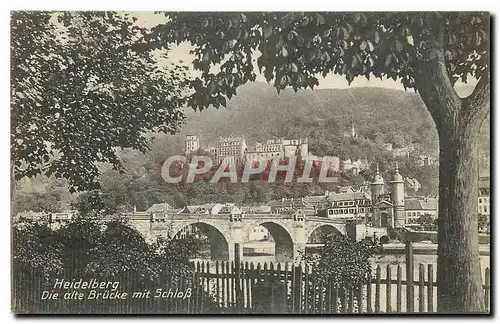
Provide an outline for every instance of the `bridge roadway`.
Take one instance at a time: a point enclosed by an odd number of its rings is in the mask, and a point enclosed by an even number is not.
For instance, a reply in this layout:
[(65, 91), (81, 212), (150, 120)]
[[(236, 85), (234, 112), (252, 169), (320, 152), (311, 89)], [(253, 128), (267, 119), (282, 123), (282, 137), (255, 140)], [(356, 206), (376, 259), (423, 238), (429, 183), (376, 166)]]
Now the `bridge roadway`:
[[(138, 212), (133, 214), (124, 214), (130, 225), (137, 229), (147, 240), (153, 240), (158, 236), (172, 237), (193, 225), (207, 236), (211, 246), (211, 257), (215, 260), (232, 260), (234, 256), (234, 247), (236, 242), (242, 246), (249, 241), (249, 235), (255, 227), (262, 226), (266, 228), (275, 241), (275, 249), (276, 261), (293, 261), (303, 253), (310, 238), (320, 233), (329, 234), (333, 232), (346, 235), (346, 225), (343, 221), (301, 214), (213, 214), (154, 213)], [(244, 249), (240, 249), (241, 257)]]

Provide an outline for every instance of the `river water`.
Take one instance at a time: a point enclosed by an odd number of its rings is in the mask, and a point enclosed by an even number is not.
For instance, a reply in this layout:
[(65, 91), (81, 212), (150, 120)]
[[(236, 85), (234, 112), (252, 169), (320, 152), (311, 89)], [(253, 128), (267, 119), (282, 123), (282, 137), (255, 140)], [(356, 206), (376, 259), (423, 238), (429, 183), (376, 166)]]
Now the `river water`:
[[(406, 262), (404, 254), (385, 254), (383, 255), (376, 255), (371, 258), (372, 270), (375, 277), (377, 265), (381, 267), (381, 278), (386, 278), (387, 266), (389, 265), (391, 269), (391, 277), (396, 278), (398, 264), (402, 269), (402, 280), (406, 280)], [(427, 280), (428, 265), (431, 264), (433, 268), (434, 281), (436, 280), (437, 260), (437, 255), (433, 254), (414, 254), (414, 279), (418, 281), (419, 275), (419, 265), (423, 263), (425, 270), (425, 280)], [(255, 268), (260, 263), (262, 268), (266, 262), (269, 267), (271, 261), (276, 268), (277, 263), (274, 255), (248, 256), (244, 254), (242, 261), (243, 262), (253, 263)], [(484, 273), (486, 268), (490, 266), (490, 255), (481, 255), (480, 258), (481, 271), (484, 282)], [(210, 262), (210, 268), (211, 272), (215, 271), (215, 262), (207, 258), (195, 259), (194, 261)], [(284, 268), (285, 263), (281, 261), (281, 267)]]
[[(386, 254), (384, 255), (375, 255), (371, 260), (373, 278), (375, 278), (377, 266), (380, 266), (380, 277), (382, 281), (380, 288), (378, 297), (380, 301), (379, 306), (381, 312), (387, 312), (390, 306), (391, 311), (395, 311), (398, 304), (401, 305), (401, 312), (406, 312), (406, 285), (403, 284), (401, 288), (401, 297), (398, 299), (396, 292), (397, 285), (391, 283), (392, 291), (388, 296), (387, 285), (383, 282), (387, 277), (387, 269), (389, 266), (391, 273), (391, 279), (396, 281), (398, 265), (401, 267), (401, 279), (404, 283), (406, 279), (406, 262), (404, 254)], [(414, 276), (413, 280), (418, 282), (419, 278), (420, 265), (424, 265), (423, 277), (424, 281), (428, 281), (428, 266), (432, 264), (433, 276), (433, 282), (436, 282), (437, 259), (437, 255), (433, 254), (414, 254)], [(429, 303), (427, 286), (421, 293), (418, 285), (414, 285), (414, 311), (420, 310), (420, 301), (422, 300), (424, 307), (421, 311), (428, 311)], [(262, 268), (266, 262), (268, 266), (272, 262), (276, 267), (275, 256), (271, 255), (265, 256), (244, 256), (242, 262), (254, 263), (254, 267), (260, 263)], [(490, 266), (490, 255), (480, 255), (481, 272), (483, 283), (485, 282), (485, 269)], [(437, 287), (434, 285), (432, 303), (434, 312), (437, 308)], [(196, 259), (195, 261), (210, 261), (210, 273), (216, 273), (215, 267), (216, 263), (207, 259)], [(246, 306), (252, 298), (251, 294), (247, 296), (247, 289), (252, 289), (244, 287), (244, 301)], [(215, 282), (208, 283), (207, 291), (214, 291), (215, 287)], [(370, 301), (372, 309), (376, 309), (376, 303), (373, 294)], [(376, 287), (374, 279), (371, 286), (372, 293), (375, 294)], [(363, 287), (363, 294), (367, 299), (367, 287)], [(368, 310), (365, 298), (363, 312)], [(222, 297), (218, 300), (224, 305), (226, 300)], [(282, 270), (286, 264), (280, 263)], [(231, 283), (231, 288), (229, 288), (229, 283), (227, 289), (234, 289)], [(224, 295), (224, 292), (220, 291), (219, 295)], [(291, 271), (291, 266), (289, 263), (289, 268)], [(249, 284), (244, 281), (244, 285)]]

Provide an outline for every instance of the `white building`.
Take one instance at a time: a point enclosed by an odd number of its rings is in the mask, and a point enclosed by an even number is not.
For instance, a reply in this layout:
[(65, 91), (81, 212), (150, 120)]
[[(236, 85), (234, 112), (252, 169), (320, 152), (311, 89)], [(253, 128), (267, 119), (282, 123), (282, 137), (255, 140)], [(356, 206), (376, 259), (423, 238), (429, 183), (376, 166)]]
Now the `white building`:
[(215, 154), (215, 159), (216, 163), (220, 163), (225, 160), (231, 163), (235, 163), (239, 161), (243, 161), (245, 153), (247, 150), (247, 145), (244, 137), (221, 137), (218, 142), (217, 147)]
[(327, 199), (329, 203), (325, 213), (327, 218), (342, 219), (360, 219), (358, 218), (366, 219), (371, 212), (371, 200), (369, 195), (364, 192), (345, 192), (341, 193), (328, 193)]
[(350, 159), (349, 159), (342, 161), (342, 171), (344, 172), (351, 171), (355, 174), (358, 174), (360, 171), (369, 169), (369, 164), (367, 160), (365, 159), (359, 159), (355, 161)]
[(248, 234), (248, 241), (263, 241), (268, 239), (270, 234), (268, 230), (263, 226), (255, 226)]
[(246, 160), (254, 161), (258, 162), (271, 160), (277, 158), (281, 159), (290, 158), (296, 156), (303, 159), (307, 157), (309, 153), (308, 150), (308, 143), (307, 139), (272, 139), (265, 142), (266, 143), (257, 142), (254, 148), (248, 150), (245, 154)]
[(433, 197), (426, 197), (422, 198), (405, 198), (405, 205), (406, 223), (411, 224), (416, 222), (419, 217), (424, 215), (428, 215), (434, 219), (438, 217), (438, 199)]
[(479, 187), (478, 208), (478, 213), (481, 215), (490, 215), (490, 177), (481, 177), (479, 180)]
[(190, 153), (198, 151), (200, 147), (200, 142), (199, 138), (195, 135), (186, 135), (185, 138), (185, 151), (186, 155)]

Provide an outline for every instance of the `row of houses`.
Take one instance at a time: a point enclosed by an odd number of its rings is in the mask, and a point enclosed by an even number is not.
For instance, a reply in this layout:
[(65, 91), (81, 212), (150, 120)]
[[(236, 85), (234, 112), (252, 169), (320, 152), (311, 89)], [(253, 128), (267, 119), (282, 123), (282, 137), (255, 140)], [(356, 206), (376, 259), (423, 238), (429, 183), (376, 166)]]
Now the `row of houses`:
[[(405, 196), (404, 191), (407, 182), (402, 179), (396, 169), (396, 176), (391, 183), (392, 191), (386, 193), (383, 178), (377, 173), (371, 186), (362, 186), (357, 190), (350, 186), (340, 187), (334, 192), (327, 191), (322, 195), (316, 195), (297, 198), (283, 198), (269, 201), (260, 205), (244, 206), (238, 206), (233, 203), (212, 203), (197, 205), (189, 205), (182, 208), (175, 208), (165, 202), (152, 205), (147, 210), (140, 213), (150, 215), (154, 218), (162, 218), (165, 213), (174, 214), (224, 215), (247, 214), (291, 214), (300, 213), (306, 215), (313, 215), (335, 219), (345, 220), (352, 219), (364, 220), (377, 226), (392, 226), (389, 220), (383, 221), (376, 214), (386, 212), (388, 217), (395, 218), (396, 211), (400, 218), (404, 218), (404, 224), (414, 224), (420, 216), (427, 215), (435, 219), (438, 214), (438, 197), (431, 197)], [(76, 215), (76, 211), (67, 211), (62, 213), (24, 212), (15, 216), (17, 220), (22, 218), (61, 224), (68, 222)], [(478, 214), (490, 216), (490, 177), (481, 177), (479, 183)], [(133, 213), (138, 212), (134, 207)]]
[[(255, 206), (237, 206), (233, 203), (211, 203), (199, 205), (190, 205), (180, 209), (176, 209), (165, 203), (157, 204), (150, 207), (146, 212), (155, 215), (167, 213), (217, 215), (252, 214), (290, 214), (299, 213), (311, 216), (320, 216), (329, 218), (346, 220), (351, 219), (364, 219), (370, 223), (374, 205), (373, 207), (371, 196), (366, 192), (356, 191), (351, 187), (347, 188), (342, 188), (344, 192), (327, 192), (323, 195), (300, 197), (302, 198), (284, 198), (270, 201), (264, 204)], [(406, 223), (411, 223), (418, 219), (421, 215), (428, 215), (434, 218), (437, 217), (438, 209), (438, 200), (434, 197), (413, 197), (405, 199), (404, 205), (406, 218)]]

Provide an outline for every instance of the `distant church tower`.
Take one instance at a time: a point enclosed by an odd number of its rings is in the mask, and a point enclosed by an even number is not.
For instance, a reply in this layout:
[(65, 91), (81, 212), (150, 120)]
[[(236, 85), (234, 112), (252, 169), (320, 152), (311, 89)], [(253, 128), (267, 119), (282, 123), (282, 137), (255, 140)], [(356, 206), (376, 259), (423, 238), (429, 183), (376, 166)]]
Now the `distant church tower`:
[(394, 227), (397, 228), (403, 227), (405, 224), (405, 207), (404, 196), (405, 194), (403, 177), (400, 175), (399, 170), (398, 164), (396, 161), (396, 166), (395, 173), (391, 182), (391, 196), (392, 202), (394, 206)]
[(377, 164), (376, 169), (376, 173), (374, 179), (374, 180), (371, 184), (371, 186), (372, 204), (374, 204), (379, 197), (385, 193), (385, 183), (383, 177), (380, 175), (378, 163)]

